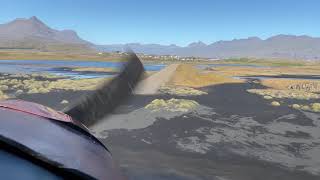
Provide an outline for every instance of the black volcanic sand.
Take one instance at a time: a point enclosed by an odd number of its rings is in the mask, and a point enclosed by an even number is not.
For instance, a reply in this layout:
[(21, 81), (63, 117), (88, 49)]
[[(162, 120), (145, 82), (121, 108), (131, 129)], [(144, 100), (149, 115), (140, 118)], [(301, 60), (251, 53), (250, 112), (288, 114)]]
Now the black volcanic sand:
[[(172, 140), (172, 136), (184, 137), (192, 135), (194, 129), (206, 126), (211, 127), (216, 126), (213, 123), (191, 115), (192, 114), (186, 114), (182, 116), (175, 117), (169, 120), (159, 119), (152, 125), (146, 128), (133, 130), (110, 130), (108, 138), (102, 140), (112, 152), (114, 157), (119, 163), (124, 173), (132, 180), (144, 179), (152, 179), (159, 180), (168, 179), (172, 180), (189, 179), (220, 180), (224, 179), (241, 180), (268, 180), (281, 179), (283, 180), (320, 179), (320, 176), (315, 176), (303, 171), (289, 169), (280, 165), (266, 162), (247, 157), (243, 157), (225, 152), (223, 146), (219, 147), (215, 147), (212, 151), (206, 154), (201, 154), (183, 151), (177, 149), (175, 144)], [(262, 124), (267, 123), (281, 116), (289, 114), (294, 114), (298, 117), (289, 122), (301, 125), (312, 125), (312, 121), (306, 117), (303, 113), (292, 109), (286, 106), (274, 107), (270, 106), (267, 101), (258, 95), (247, 93), (246, 90), (256, 88), (265, 88), (258, 84), (249, 82), (240, 84), (226, 84), (207, 87), (202, 89), (208, 92), (208, 95), (188, 97), (180, 97), (168, 95), (140, 96), (134, 96), (114, 112), (114, 114), (126, 114), (144, 106), (154, 99), (159, 98), (165, 99), (176, 98), (194, 99), (200, 104), (213, 108), (217, 114), (212, 115), (208, 115), (208, 118), (216, 118), (216, 116), (228, 118), (235, 114), (242, 116), (253, 117)], [(67, 106), (60, 103), (63, 99), (72, 102), (91, 92), (59, 91), (61, 92), (51, 92), (47, 94), (41, 94), (21, 95), (19, 98), (39, 103), (60, 110)], [(143, 139), (152, 142), (152, 144), (148, 144), (140, 140)]]
[[(59, 111), (61, 111), (66, 107), (71, 104), (79, 101), (81, 97), (86, 96), (84, 95), (88, 95), (92, 92), (86, 91), (74, 91), (60, 90), (58, 91), (54, 91), (44, 94), (23, 94), (18, 96), (17, 98), (20, 99), (27, 101), (38, 103), (44, 105), (45, 105)], [(62, 104), (60, 103), (64, 100), (66, 100), (70, 103), (66, 104)]]
[[(190, 153), (178, 150), (172, 140), (172, 135), (174, 134), (179, 137), (192, 136), (192, 130), (205, 126), (210, 127), (215, 126), (210, 122), (187, 114), (182, 116), (173, 118), (169, 120), (158, 120), (153, 125), (143, 129), (131, 130), (112, 130), (109, 134), (108, 138), (103, 140), (110, 147), (115, 156), (119, 161), (128, 176), (133, 177), (128, 179), (204, 179), (217, 179), (217, 177), (227, 177), (227, 179), (246, 180), (254, 180), (259, 179), (263, 180), (284, 179), (292, 180), (309, 179), (318, 179), (320, 178), (301, 171), (293, 171), (279, 165), (239, 156), (225, 152), (223, 148), (217, 147), (211, 152), (204, 155), (202, 154)], [(263, 88), (261, 85), (253, 83), (245, 83), (241, 84), (227, 84), (203, 88), (208, 92), (208, 95), (189, 97), (187, 99), (192, 99), (203, 105), (213, 108), (216, 113), (220, 116), (228, 118), (232, 115), (237, 114), (237, 115), (253, 117), (262, 124), (267, 123), (281, 116), (289, 114), (294, 114), (298, 117), (289, 122), (304, 125), (312, 125), (312, 121), (305, 117), (303, 113), (284, 106), (276, 107), (271, 106), (258, 95), (247, 93), (245, 89), (259, 88)], [(154, 99), (157, 98), (169, 99), (176, 96), (162, 95), (155, 96), (135, 96), (124, 106), (114, 113), (127, 113), (144, 106)], [(152, 142), (152, 144), (148, 144), (141, 141), (143, 139)], [(215, 114), (208, 118), (215, 118)]]
[(316, 102), (316, 100), (302, 100), (282, 99), (278, 99), (274, 98), (272, 101), (276, 100), (285, 105), (278, 107), (274, 107), (270, 106), (270, 101), (265, 100), (260, 96), (255, 94), (251, 94), (246, 91), (248, 89), (262, 89), (267, 87), (262, 86), (259, 84), (251, 82), (241, 84), (227, 84), (205, 88), (209, 92), (209, 96), (203, 96), (199, 97), (198, 101), (202, 104), (210, 107), (214, 107), (215, 111), (220, 114), (224, 116), (228, 117), (235, 114), (242, 116), (246, 116), (253, 117), (260, 123), (267, 123), (276, 118), (282, 116), (289, 114), (295, 114), (300, 121), (289, 121), (292, 123), (303, 125), (311, 125), (313, 124), (311, 120), (307, 118), (304, 114), (287, 106), (288, 104), (299, 103), (309, 103)]
[(304, 172), (289, 170), (281, 166), (248, 158), (244, 158), (239, 156), (226, 156), (218, 158), (214, 158), (206, 156), (202, 157), (195, 157), (189, 154), (181, 155), (170, 155), (154, 149), (146, 148), (143, 150), (134, 150), (121, 147), (121, 148), (114, 146), (112, 150), (114, 158), (118, 160), (125, 174), (131, 179), (137, 180), (141, 179), (145, 180), (150, 179), (159, 179), (163, 180), (167, 179), (172, 180), (185, 179), (200, 180), (221, 180), (222, 178), (236, 180), (272, 180), (276, 179), (291, 180), (299, 180), (303, 179), (314, 180), (319, 179), (319, 177)]

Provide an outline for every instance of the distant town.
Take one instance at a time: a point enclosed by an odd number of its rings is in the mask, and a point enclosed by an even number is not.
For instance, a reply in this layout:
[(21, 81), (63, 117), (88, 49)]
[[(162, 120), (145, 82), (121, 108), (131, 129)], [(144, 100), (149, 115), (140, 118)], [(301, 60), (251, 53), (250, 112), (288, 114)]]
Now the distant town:
[[(145, 60), (151, 60), (158, 61), (156, 60), (163, 61), (208, 61), (221, 60), (219, 59), (209, 58), (197, 57), (193, 57), (195, 56), (188, 57), (173, 55), (155, 55), (151, 54), (137, 53), (137, 55), (140, 59)], [(115, 51), (110, 53), (113, 53), (111, 54), (126, 55), (127, 53), (120, 51)], [(106, 52), (101, 52), (98, 54), (102, 55)]]

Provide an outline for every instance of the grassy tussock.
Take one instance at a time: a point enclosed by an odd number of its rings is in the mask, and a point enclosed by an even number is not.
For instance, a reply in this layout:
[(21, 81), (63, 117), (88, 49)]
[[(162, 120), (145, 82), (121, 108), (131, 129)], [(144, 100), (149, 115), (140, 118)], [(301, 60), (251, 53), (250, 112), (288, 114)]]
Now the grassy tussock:
[(255, 94), (257, 94), (264, 97), (266, 96), (273, 97), (268, 99), (276, 98), (280, 99), (284, 98), (295, 99), (306, 100), (315, 99), (319, 99), (320, 97), (320, 95), (315, 93), (298, 91), (286, 90), (268, 89), (251, 89), (247, 90), (247, 92)]
[(158, 111), (178, 112), (188, 112), (194, 109), (199, 105), (196, 101), (184, 99), (177, 99), (173, 98), (169, 100), (160, 99), (156, 99), (146, 106), (145, 107), (145, 108), (155, 112)]
[(294, 109), (307, 111), (316, 112), (320, 112), (320, 103), (313, 103), (305, 105), (301, 104), (295, 104), (289, 106), (293, 108), (294, 108)]
[(0, 100), (3, 100), (9, 98), (6, 94), (5, 96), (5, 92), (4, 94), (1, 90), (0, 93)]
[(162, 93), (173, 95), (184, 96), (191, 96), (206, 95), (207, 93), (203, 91), (198, 90), (193, 88), (187, 87), (179, 87), (169, 86), (165, 86), (163, 87), (162, 87), (158, 90)]
[(274, 101), (270, 103), (272, 104), (270, 105), (277, 107), (277, 106), (281, 106), (281, 104), (279, 102), (275, 101)]
[(71, 90), (75, 91), (84, 90), (92, 90), (96, 89), (98, 85), (105, 81), (106, 80), (102, 78), (88, 79), (63, 79), (41, 80), (37, 80), (36, 77), (41, 77), (45, 78), (49, 77), (52, 78), (55, 76), (50, 76), (46, 75), (42, 76), (38, 75), (32, 75), (31, 74), (30, 79), (23, 79), (20, 77), (16, 75), (17, 79), (1, 79), (0, 82), (0, 89), (5, 90), (9, 90), (9, 89), (16, 92), (16, 94), (21, 94), (25, 92), (30, 94), (39, 93), (47, 93), (54, 90)]

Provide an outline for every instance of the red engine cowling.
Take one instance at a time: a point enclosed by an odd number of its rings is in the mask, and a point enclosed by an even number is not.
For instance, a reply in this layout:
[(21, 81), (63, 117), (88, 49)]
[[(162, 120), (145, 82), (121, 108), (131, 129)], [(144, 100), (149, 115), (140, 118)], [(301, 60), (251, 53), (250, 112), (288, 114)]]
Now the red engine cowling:
[(17, 100), (0, 101), (0, 136), (1, 148), (9, 147), (9, 151), (14, 150), (14, 153), (22, 154), (29, 159), (38, 164), (61, 176), (73, 177), (88, 179), (108, 179), (112, 180), (123, 179), (119, 172), (118, 168), (113, 161), (110, 153), (106, 147), (97, 139), (82, 125), (64, 113), (58, 112), (47, 107), (34, 103)]

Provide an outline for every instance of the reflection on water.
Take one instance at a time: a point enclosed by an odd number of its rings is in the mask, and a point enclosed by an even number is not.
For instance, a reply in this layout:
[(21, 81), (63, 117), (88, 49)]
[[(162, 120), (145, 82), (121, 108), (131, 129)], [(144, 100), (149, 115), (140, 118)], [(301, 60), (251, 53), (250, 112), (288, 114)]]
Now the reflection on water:
[[(71, 61), (49, 60), (42, 60), (44, 61), (38, 60), (0, 60), (0, 72), (13, 74), (20, 73), (47, 73), (55, 75), (64, 76), (72, 78), (87, 78), (108, 77), (112, 77), (117, 73), (111, 72), (103, 72), (105, 73), (100, 72), (94, 73), (96, 72), (75, 72), (70, 69), (66, 70), (60, 67), (70, 67), (68, 68), (76, 67), (80, 67), (103, 68), (113, 68), (117, 69), (121, 68), (123, 62), (108, 62), (86, 61)], [(146, 71), (159, 71), (167, 65), (159, 64), (144, 64)]]

